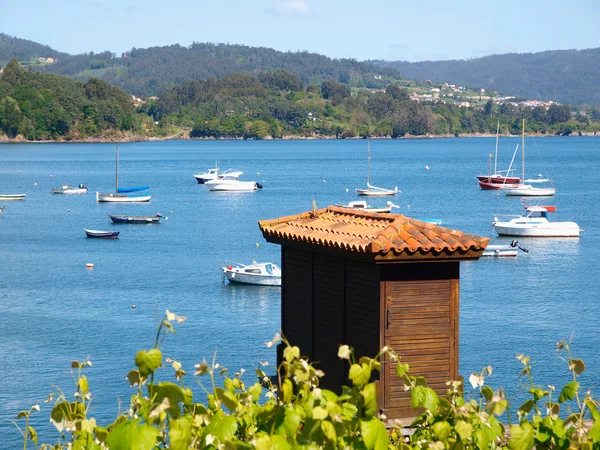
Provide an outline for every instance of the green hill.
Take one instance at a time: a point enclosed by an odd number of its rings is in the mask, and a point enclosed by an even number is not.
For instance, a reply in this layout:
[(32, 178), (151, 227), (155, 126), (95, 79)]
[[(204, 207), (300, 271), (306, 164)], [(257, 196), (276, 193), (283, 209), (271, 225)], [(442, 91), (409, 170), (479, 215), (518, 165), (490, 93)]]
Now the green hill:
[(49, 57), (61, 59), (70, 56), (66, 53), (62, 53), (55, 50), (48, 46), (31, 41), (10, 36), (0, 32), (0, 57), (1, 65), (5, 65), (13, 58), (19, 61), (23, 62), (36, 60), (40, 57), (48, 58)]
[(435, 83), (448, 83), (495, 90), (530, 99), (547, 101), (552, 100), (567, 104), (587, 104), (600, 106), (600, 89), (598, 89), (598, 75), (600, 71), (600, 48), (581, 50), (563, 50), (534, 53), (495, 55), (469, 60), (409, 62), (403, 61), (370, 61), (384, 68), (397, 69), (405, 77), (421, 81), (430, 80)]

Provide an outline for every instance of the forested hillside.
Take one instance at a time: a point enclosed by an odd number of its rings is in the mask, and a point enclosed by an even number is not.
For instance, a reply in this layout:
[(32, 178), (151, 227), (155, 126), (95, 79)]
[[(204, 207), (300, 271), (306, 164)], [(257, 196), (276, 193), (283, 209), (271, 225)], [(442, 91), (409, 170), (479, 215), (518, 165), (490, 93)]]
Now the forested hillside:
[(561, 103), (575, 105), (587, 104), (600, 106), (600, 90), (598, 86), (598, 74), (600, 74), (600, 48), (593, 49), (549, 51), (534, 53), (494, 55), (476, 59), (466, 60), (410, 62), (400, 61), (376, 61), (380, 67), (397, 69), (405, 77), (422, 81), (445, 82), (477, 88), (484, 88), (536, 100), (553, 100)]
[(99, 137), (108, 131), (134, 131), (136, 123), (141, 121), (136, 115), (131, 98), (120, 89), (98, 79), (90, 79), (85, 83), (54, 74), (43, 74), (33, 71), (25, 71), (13, 58), (0, 75), (0, 135), (4, 134), (9, 138), (14, 138), (19, 135), (28, 140), (83, 139), (92, 136)]
[(4, 65), (13, 58), (19, 61), (27, 61), (43, 57), (61, 58), (69, 56), (68, 54), (59, 52), (48, 46), (31, 41), (10, 36), (0, 32), (0, 61), (4, 63)]
[(396, 70), (379, 67), (372, 64), (349, 59), (334, 59), (308, 52), (282, 52), (267, 48), (257, 48), (239, 45), (201, 43), (195, 43), (188, 47), (177, 45), (144, 49), (134, 49), (122, 55), (114, 55), (109, 52), (98, 54), (89, 53), (61, 59), (57, 64), (46, 66), (43, 70), (73, 77), (82, 80), (92, 77), (97, 77), (122, 88), (129, 93), (141, 96), (157, 95), (161, 89), (188, 80), (204, 79), (210, 77), (219, 78), (236, 73), (243, 73), (255, 75), (261, 72), (281, 69), (295, 74), (306, 84), (320, 85), (324, 80), (332, 80), (358, 87), (375, 87), (382, 88), (391, 80), (400, 78)]

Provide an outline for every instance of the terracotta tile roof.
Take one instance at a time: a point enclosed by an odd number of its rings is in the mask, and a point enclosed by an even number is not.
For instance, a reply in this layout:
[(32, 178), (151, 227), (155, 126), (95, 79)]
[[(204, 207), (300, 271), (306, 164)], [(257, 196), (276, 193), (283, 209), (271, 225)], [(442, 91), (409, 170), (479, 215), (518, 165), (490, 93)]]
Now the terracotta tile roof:
[(266, 240), (271, 242), (282, 243), (289, 241), (307, 243), (317, 246), (341, 249), (350, 252), (361, 253), (391, 257), (415, 257), (426, 258), (443, 256), (455, 259), (479, 257), (489, 242), (489, 238), (479, 237), (410, 218), (400, 214), (385, 214), (350, 210), (340, 207), (330, 206), (326, 208), (277, 219), (260, 221), (259, 226)]

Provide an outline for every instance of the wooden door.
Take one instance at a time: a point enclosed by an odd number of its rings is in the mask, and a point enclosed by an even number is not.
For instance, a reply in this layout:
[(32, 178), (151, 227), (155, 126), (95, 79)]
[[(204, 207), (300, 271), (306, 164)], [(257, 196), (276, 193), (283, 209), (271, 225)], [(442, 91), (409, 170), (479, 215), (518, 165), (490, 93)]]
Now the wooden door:
[[(448, 279), (444, 280), (392, 281), (385, 282), (382, 320), (384, 344), (398, 352), (402, 361), (410, 366), (409, 374), (413, 376), (425, 376), (429, 385), (439, 394), (443, 395), (447, 389), (445, 382), (451, 379), (457, 379), (458, 353), (458, 280)], [(418, 413), (412, 409), (410, 402), (410, 391), (404, 390), (405, 380), (396, 377), (396, 362), (386, 361), (384, 368), (384, 389), (383, 408), (389, 419), (415, 417)]]

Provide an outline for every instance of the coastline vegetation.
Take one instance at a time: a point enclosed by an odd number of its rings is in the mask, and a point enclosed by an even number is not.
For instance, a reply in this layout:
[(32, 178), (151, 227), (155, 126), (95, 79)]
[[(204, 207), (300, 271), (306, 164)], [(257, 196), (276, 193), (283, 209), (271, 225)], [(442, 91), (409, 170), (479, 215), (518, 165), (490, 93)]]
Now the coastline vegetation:
[(352, 89), (346, 84), (328, 80), (319, 85), (304, 85), (298, 76), (282, 70), (260, 73), (256, 76), (239, 73), (221, 77), (186, 81), (161, 91), (159, 96), (134, 105), (132, 96), (100, 79), (92, 78), (85, 82), (73, 80), (68, 77), (26, 70), (13, 59), (0, 75), (0, 139), (37, 141), (58, 140), (70, 141), (87, 140), (141, 140), (176, 136), (181, 138), (262, 139), (295, 138), (384, 138), (480, 135), (494, 134), (498, 120), (503, 134), (520, 134), (521, 120), (526, 119), (528, 133), (548, 135), (592, 134), (600, 131), (600, 112), (585, 115), (574, 113), (565, 105), (552, 104), (548, 107), (528, 107), (508, 102), (496, 103), (490, 99), (482, 106), (461, 107), (438, 100), (426, 102), (413, 100), (407, 89), (397, 84), (389, 84), (383, 89)]
[[(175, 326), (187, 319), (167, 311), (158, 329), (154, 345), (137, 353), (127, 378), (133, 391), (129, 404), (110, 424), (102, 425), (92, 416), (90, 406), (95, 399), (85, 373), (93, 365), (89, 360), (73, 361), (71, 365), (76, 391), (71, 399), (60, 388), (45, 401), (51, 404), (50, 419), (60, 435), (54, 444), (39, 443), (37, 431), (30, 424), (31, 415), (41, 411), (39, 404), (17, 414), (14, 423), (22, 435), (24, 450), (30, 442), (39, 449), (142, 449), (159, 448), (176, 450), (195, 449), (318, 449), (351, 448), (368, 450), (473, 449), (594, 449), (600, 445), (600, 421), (599, 402), (577, 381), (585, 368), (584, 362), (573, 357), (569, 343), (561, 340), (557, 345), (558, 354), (567, 366), (572, 380), (560, 389), (535, 384), (530, 357), (517, 355), (523, 366), (521, 374), (529, 399), (512, 411), (503, 389), (493, 390), (485, 381), (493, 373), (490, 366), (470, 375), (471, 390), (458, 381), (448, 381), (447, 395), (441, 396), (428, 386), (425, 378), (410, 375), (410, 368), (393, 349), (384, 347), (375, 357), (356, 358), (351, 348), (344, 344), (339, 347), (337, 357), (348, 361), (347, 384), (339, 394), (319, 387), (319, 380), (324, 374), (310, 362), (302, 358), (300, 349), (282, 339), (282, 361), (274, 377), (268, 376), (263, 365), (256, 369), (255, 376), (244, 375), (244, 369), (232, 375), (214, 360), (196, 363), (193, 382), (180, 362), (163, 356), (160, 345), (168, 333), (175, 333)], [(376, 379), (384, 358), (395, 365), (396, 376), (404, 379), (416, 417), (407, 436), (397, 426), (386, 427), (386, 418), (378, 411)], [(205, 401), (198, 401), (189, 385), (196, 382), (205, 393)], [(277, 345), (281, 339), (277, 334), (267, 346)]]

